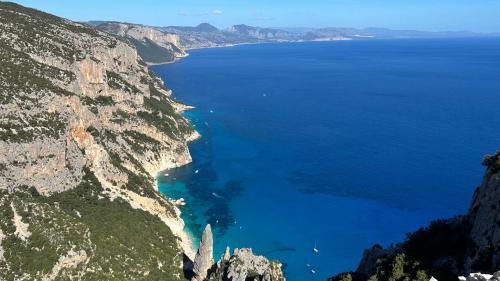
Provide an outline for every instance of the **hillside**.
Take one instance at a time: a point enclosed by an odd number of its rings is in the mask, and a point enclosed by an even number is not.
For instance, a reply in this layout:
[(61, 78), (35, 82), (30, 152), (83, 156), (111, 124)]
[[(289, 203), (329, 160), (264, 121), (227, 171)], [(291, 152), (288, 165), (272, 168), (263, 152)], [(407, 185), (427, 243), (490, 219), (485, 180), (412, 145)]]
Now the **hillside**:
[[(0, 2), (0, 171), (0, 280), (184, 280), (201, 276), (226, 280), (228, 274), (214, 264), (200, 263), (200, 256), (196, 260), (192, 243), (183, 229), (184, 225), (176, 204), (156, 191), (156, 177), (159, 171), (191, 163), (187, 143), (200, 136), (179, 113), (189, 107), (174, 101), (169, 90), (158, 77), (152, 74), (134, 46), (129, 40), (90, 27), (15, 4)], [(238, 272), (242, 281), (251, 276), (273, 281), (284, 280), (280, 262), (271, 262), (246, 250), (243, 256), (236, 248), (232, 256), (228, 252), (220, 263)], [(148, 34), (156, 39), (175, 40), (175, 36), (165, 37)], [(142, 34), (143, 30), (126, 29), (127, 34)], [(213, 257), (204, 253), (201, 260), (213, 261)], [(252, 260), (259, 260), (259, 265), (252, 264)], [(213, 247), (207, 244), (200, 248)]]
[(148, 69), (133, 47), (110, 35), (51, 15), (14, 4), (0, 2), (0, 84), (0, 206), (0, 280), (53, 280), (62, 275), (68, 278), (80, 276), (90, 280), (148, 280), (161, 277), (165, 280), (178, 280), (182, 274), (181, 243), (187, 243), (175, 236), (182, 237), (182, 223), (173, 204), (155, 191), (155, 176), (159, 170), (188, 163), (191, 159), (186, 141), (196, 138), (196, 133), (178, 112), (183, 106), (171, 99), (171, 93)]

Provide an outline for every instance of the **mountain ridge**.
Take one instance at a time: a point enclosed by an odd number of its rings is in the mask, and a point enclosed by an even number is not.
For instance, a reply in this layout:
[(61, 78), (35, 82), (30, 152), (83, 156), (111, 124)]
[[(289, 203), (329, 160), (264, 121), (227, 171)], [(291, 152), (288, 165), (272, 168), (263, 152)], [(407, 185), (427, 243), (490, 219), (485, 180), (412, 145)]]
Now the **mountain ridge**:
[[(219, 47), (224, 47), (242, 44), (318, 41), (355, 40), (398, 39), (449, 38), (458, 38), (500, 36), (500, 34), (484, 34), (465, 31), (444, 32), (436, 32), (409, 30), (396, 30), (372, 27), (360, 29), (332, 27), (291, 30), (276, 28), (267, 28), (251, 26), (243, 24), (234, 25), (224, 29), (220, 29), (208, 23), (201, 23), (196, 26), (150, 26), (139, 24), (121, 22), (91, 21), (87, 23), (99, 29), (125, 38), (135, 45), (144, 59), (149, 63), (165, 63), (172, 62), (187, 55), (187, 51), (191, 49)], [(130, 34), (123, 29), (139, 31)], [(175, 39), (164, 39), (166, 38), (177, 38)]]

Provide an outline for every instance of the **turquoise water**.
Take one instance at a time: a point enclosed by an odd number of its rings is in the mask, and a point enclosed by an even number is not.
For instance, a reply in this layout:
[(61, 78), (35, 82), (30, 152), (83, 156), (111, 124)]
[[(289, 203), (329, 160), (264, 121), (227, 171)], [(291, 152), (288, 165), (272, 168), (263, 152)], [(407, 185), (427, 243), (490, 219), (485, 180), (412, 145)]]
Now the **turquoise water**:
[(172, 198), (185, 198), (187, 205), (182, 210), (189, 231), (198, 237), (207, 221), (214, 227), (216, 259), (226, 246), (253, 248), (255, 252), (279, 259), (286, 264), (285, 271), (290, 281), (321, 280), (337, 272), (355, 269), (364, 249), (375, 243), (387, 244), (403, 240), (406, 233), (426, 224), (432, 219), (452, 216), (466, 211), (473, 191), (480, 181), (483, 169), (479, 164), (483, 155), (498, 148), (500, 137), (498, 110), (500, 100), (500, 39), (456, 40), (393, 40), (252, 45), (229, 48), (196, 50), (187, 58), (176, 63), (153, 68), (173, 90), (177, 99), (197, 108), (185, 114), (204, 137), (190, 146), (194, 164), (169, 171), (169, 177), (159, 176), (160, 191)]

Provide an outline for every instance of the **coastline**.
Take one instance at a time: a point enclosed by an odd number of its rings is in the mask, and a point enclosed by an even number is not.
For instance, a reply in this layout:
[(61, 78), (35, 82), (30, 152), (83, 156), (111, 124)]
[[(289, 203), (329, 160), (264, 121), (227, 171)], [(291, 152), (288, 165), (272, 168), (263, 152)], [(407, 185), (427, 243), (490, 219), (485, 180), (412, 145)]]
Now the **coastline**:
[(146, 62), (146, 63), (148, 67), (153, 66), (163, 65), (172, 64), (180, 60), (189, 56), (189, 55), (187, 52), (186, 55), (179, 57), (175, 57), (174, 60), (170, 61), (163, 62), (157, 63)]
[[(326, 42), (343, 41), (360, 40), (362, 39), (342, 38), (325, 38), (327, 39), (305, 40), (285, 40), (281, 41), (263, 42), (256, 42), (238, 43), (221, 45), (209, 46), (201, 47), (187, 48), (184, 50), (188, 51), (193, 50), (208, 49), (223, 48), (227, 48), (246, 45), (255, 45), (272, 44), (293, 43), (319, 42)], [(173, 61), (165, 64), (173, 63), (177, 60)], [(179, 60), (181, 59), (183, 58), (179, 58)]]
[[(177, 201), (161, 193), (160, 193), (172, 206), (175, 213), (175, 217), (171, 218), (167, 216), (161, 216), (158, 214), (160, 218), (170, 229), (174, 235), (180, 239), (179, 245), (184, 254), (192, 260), (194, 260), (196, 249), (192, 235), (185, 227), (185, 223), (181, 216), (181, 211)], [(193, 162), (188, 148), (186, 157), (182, 158), (182, 161), (178, 163), (174, 163), (165, 157), (161, 159), (161, 165), (156, 170), (154, 174), (155, 182), (153, 188), (157, 191), (159, 190), (158, 185), (158, 177), (163, 171), (183, 166)], [(194, 129), (193, 133), (186, 137), (186, 143), (188, 144), (201, 138), (201, 135)], [(186, 106), (188, 110), (195, 107)]]
[[(174, 235), (180, 239), (179, 246), (186, 256), (193, 260), (197, 250), (194, 242), (195, 240), (192, 233), (185, 227), (185, 223), (181, 216), (182, 212), (179, 207), (179, 204), (174, 199), (162, 194), (165, 199), (170, 202), (174, 209), (175, 213), (175, 217), (171, 218), (167, 216), (162, 216), (161, 214), (157, 214), (160, 218), (171, 230)], [(158, 192), (158, 177), (163, 171), (180, 167), (188, 164), (192, 162), (192, 158), (188, 147), (187, 152), (187, 156), (180, 161), (176, 162), (172, 162), (169, 158), (165, 157), (161, 159), (161, 164), (155, 171), (154, 175), (156, 180), (153, 188)], [(187, 51), (201, 49), (224, 48), (234, 47), (242, 45), (254, 45), (280, 43), (294, 43), (317, 42), (315, 41), (307, 41), (302, 40), (298, 41), (261, 42), (232, 44), (185, 49)], [(179, 114), (181, 113), (195, 108), (195, 107), (175, 101), (174, 107)], [(193, 129), (193, 133), (185, 138), (185, 140), (188, 146), (188, 144), (201, 138), (199, 132)], [(187, 52), (186, 55), (182, 57), (176, 57), (173, 61), (161, 63), (147, 63), (148, 67), (162, 65), (173, 64), (180, 60), (189, 56)], [(326, 40), (319, 41), (322, 42), (353, 40), (351, 39), (330, 39)], [(185, 201), (184, 204), (188, 204)]]

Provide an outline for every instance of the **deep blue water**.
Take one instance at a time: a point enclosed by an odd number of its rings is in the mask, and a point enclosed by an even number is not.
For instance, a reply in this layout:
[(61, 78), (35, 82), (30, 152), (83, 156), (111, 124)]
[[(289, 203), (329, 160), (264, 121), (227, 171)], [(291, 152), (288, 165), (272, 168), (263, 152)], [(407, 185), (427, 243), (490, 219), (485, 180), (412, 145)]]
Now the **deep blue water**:
[[(217, 49), (194, 50), (189, 57), (176, 63), (153, 68), (173, 90), (178, 100), (197, 107), (186, 115), (204, 137), (190, 146), (194, 164), (168, 172), (170, 177), (159, 176), (160, 190), (167, 196), (186, 199), (188, 205), (181, 210), (189, 231), (197, 237), (208, 221), (215, 230), (216, 260), (226, 245), (234, 247), (252, 247), (255, 252), (279, 259), (287, 265), (285, 271), (290, 281), (321, 280), (340, 271), (355, 269), (364, 249), (375, 243), (386, 245), (403, 240), (406, 233), (425, 225), (433, 219), (452, 216), (466, 211), (474, 188), (479, 184), (483, 171), (480, 162), (483, 156), (500, 147), (500, 39), (456, 40), (394, 40), (251, 45)], [(311, 249), (316, 245), (320, 252), (316, 254)], [(311, 274), (311, 267), (318, 273)]]

